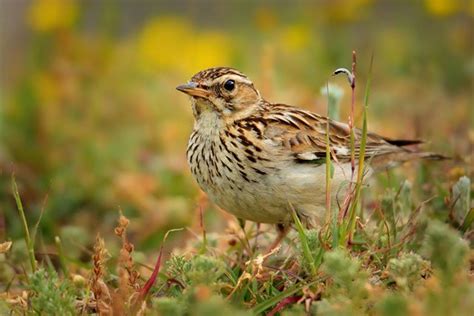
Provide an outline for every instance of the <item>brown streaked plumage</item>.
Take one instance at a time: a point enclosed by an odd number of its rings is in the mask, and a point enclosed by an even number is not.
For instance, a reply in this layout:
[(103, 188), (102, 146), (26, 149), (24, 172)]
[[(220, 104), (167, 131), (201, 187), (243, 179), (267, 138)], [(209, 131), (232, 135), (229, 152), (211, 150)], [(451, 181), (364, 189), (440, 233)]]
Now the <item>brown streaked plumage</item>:
[[(334, 121), (312, 112), (288, 105), (271, 103), (265, 100), (247, 77), (237, 70), (226, 67), (218, 67), (201, 71), (192, 77), (189, 83), (176, 88), (191, 96), (195, 125), (188, 144), (187, 155), (192, 173), (200, 186), (217, 205), (240, 218), (263, 223), (286, 224), (291, 220), (290, 204), (294, 207), (301, 219), (310, 227), (319, 226), (324, 218), (325, 202), (325, 175), (326, 129), (328, 122), (331, 154), (335, 167), (331, 188), (334, 203), (344, 195), (346, 186), (351, 177), (350, 159), (351, 155), (349, 125)], [(371, 166), (367, 173), (416, 158), (442, 158), (438, 155), (405, 148), (420, 141), (392, 140), (370, 132), (367, 138), (365, 155)], [(361, 131), (355, 128), (355, 158), (359, 158)]]

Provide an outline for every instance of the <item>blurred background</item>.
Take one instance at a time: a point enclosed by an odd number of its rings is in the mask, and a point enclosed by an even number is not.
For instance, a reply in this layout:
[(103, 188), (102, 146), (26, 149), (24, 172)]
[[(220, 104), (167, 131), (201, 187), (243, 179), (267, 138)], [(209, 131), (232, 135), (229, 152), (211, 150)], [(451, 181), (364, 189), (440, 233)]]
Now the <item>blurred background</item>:
[[(374, 58), (369, 115), (369, 129), (390, 137), (427, 139), (427, 148), (455, 157), (458, 163), (431, 165), (430, 173), (444, 181), (439, 185), (447, 189), (450, 182), (467, 173), (474, 139), (473, 122), (473, 29), (474, 6), (472, 1), (454, 0), (395, 1), (373, 0), (281, 1), (236, 1), (68, 0), (0, 0), (0, 240), (22, 238), (23, 234), (11, 188), (14, 173), (30, 225), (34, 224), (43, 210), (38, 236), (46, 249), (56, 235), (61, 236), (68, 251), (90, 245), (96, 234), (111, 235), (120, 209), (131, 219), (131, 238), (139, 250), (156, 249), (167, 229), (178, 227), (197, 227), (199, 219), (198, 206), (206, 205), (188, 170), (185, 155), (187, 142), (193, 123), (189, 100), (174, 88), (185, 82), (195, 73), (207, 67), (227, 65), (235, 67), (248, 75), (267, 99), (301, 106), (322, 113), (326, 112), (326, 99), (320, 92), (328, 80), (340, 86), (345, 93), (341, 103), (341, 120), (346, 120), (350, 104), (350, 91), (345, 78), (332, 78), (331, 73), (338, 67), (350, 67), (352, 50), (357, 51), (357, 105), (360, 113), (371, 54)], [(205, 221), (209, 231), (222, 231), (229, 217), (210, 205), (205, 207)], [(408, 179), (415, 179), (419, 174), (402, 169)]]

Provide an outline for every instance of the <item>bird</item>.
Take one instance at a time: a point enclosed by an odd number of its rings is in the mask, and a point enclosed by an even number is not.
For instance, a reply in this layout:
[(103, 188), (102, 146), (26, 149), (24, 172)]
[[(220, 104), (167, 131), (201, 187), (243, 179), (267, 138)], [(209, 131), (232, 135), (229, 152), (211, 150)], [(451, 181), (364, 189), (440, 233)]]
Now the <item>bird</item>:
[[(326, 138), (328, 138), (333, 171), (330, 187), (332, 205), (340, 205), (352, 180), (351, 145), (351, 130), (349, 125), (295, 106), (270, 102), (263, 98), (252, 82), (245, 74), (231, 67), (215, 67), (200, 71), (185, 84), (175, 87), (190, 97), (194, 119), (194, 126), (190, 136), (186, 153), (191, 172), (200, 187), (217, 206), (241, 219), (261, 223), (276, 224), (281, 230), (292, 225), (292, 212), (294, 211), (303, 224), (310, 229), (324, 226), (326, 207)], [(442, 155), (411, 148), (420, 140), (398, 140), (385, 137), (368, 131), (365, 144), (366, 178), (376, 172), (413, 159), (443, 159)], [(362, 131), (354, 127), (354, 164), (358, 166), (361, 149)]]

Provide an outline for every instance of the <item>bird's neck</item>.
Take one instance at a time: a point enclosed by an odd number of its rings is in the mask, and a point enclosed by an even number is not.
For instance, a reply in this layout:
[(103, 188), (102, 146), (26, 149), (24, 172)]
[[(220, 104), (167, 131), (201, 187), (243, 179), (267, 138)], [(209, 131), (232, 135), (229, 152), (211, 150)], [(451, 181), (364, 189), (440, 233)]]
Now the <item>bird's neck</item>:
[(236, 121), (242, 120), (255, 114), (262, 110), (265, 104), (262, 102), (245, 108), (230, 114), (226, 114), (220, 113), (216, 111), (204, 111), (200, 113), (195, 122), (194, 129), (199, 130), (201, 134), (213, 135), (217, 135), (219, 131), (226, 127), (226, 126), (231, 125)]
[(207, 136), (218, 135), (220, 130), (225, 127), (225, 121), (222, 117), (220, 113), (213, 111), (203, 111), (196, 120), (194, 126), (194, 130), (199, 132), (201, 134)]

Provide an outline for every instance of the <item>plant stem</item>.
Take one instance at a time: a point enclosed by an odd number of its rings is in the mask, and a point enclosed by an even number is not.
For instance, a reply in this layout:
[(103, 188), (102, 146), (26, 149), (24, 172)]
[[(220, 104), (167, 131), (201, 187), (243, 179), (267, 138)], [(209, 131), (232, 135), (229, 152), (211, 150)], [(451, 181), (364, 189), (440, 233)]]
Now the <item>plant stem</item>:
[(346, 237), (346, 241), (350, 242), (352, 239), (355, 227), (357, 208), (360, 198), (360, 194), (362, 186), (364, 173), (364, 169), (365, 155), (367, 136), (368, 130), (367, 115), (367, 111), (369, 100), (371, 79), (373, 63), (373, 54), (371, 57), (369, 72), (365, 91), (363, 113), (363, 117), (362, 134), (360, 142), (359, 154), (358, 169), (356, 185), (354, 198), (351, 205), (348, 224), (346, 229), (347, 233)]
[(17, 207), (22, 223), (25, 235), (25, 241), (27, 246), (28, 254), (32, 271), (32, 272), (36, 271), (36, 263), (34, 251), (34, 245), (30, 236), (28, 225), (19, 193), (17, 184), (14, 175), (12, 175), (12, 189), (14, 197)]
[(69, 276), (69, 271), (67, 265), (67, 261), (64, 255), (64, 252), (62, 246), (61, 240), (59, 236), (55, 236), (55, 242), (57, 249), (59, 259), (61, 267), (63, 270), (64, 275), (67, 277)]
[[(326, 185), (326, 221), (330, 227), (332, 221), (331, 206), (331, 186), (330, 188), (331, 180), (331, 166), (332, 168), (331, 162), (330, 149), (329, 126), (330, 126), (329, 115), (331, 105), (331, 101), (329, 91), (329, 84), (326, 85), (328, 99), (328, 103), (327, 110), (328, 118), (326, 126), (326, 179), (325, 177)], [(333, 226), (333, 245), (337, 237), (334, 233), (335, 231)]]

